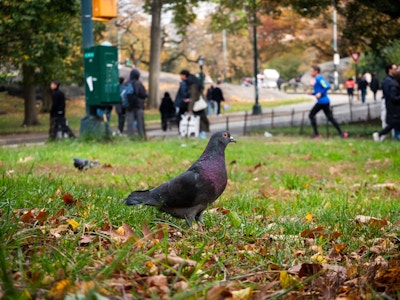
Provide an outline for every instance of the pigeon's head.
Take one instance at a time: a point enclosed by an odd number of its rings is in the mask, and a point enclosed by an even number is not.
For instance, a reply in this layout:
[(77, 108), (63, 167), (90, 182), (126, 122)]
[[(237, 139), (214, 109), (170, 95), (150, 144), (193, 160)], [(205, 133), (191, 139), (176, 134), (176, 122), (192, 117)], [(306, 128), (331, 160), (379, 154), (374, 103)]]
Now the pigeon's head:
[(210, 139), (210, 142), (214, 141), (218, 141), (217, 142), (216, 144), (221, 145), (223, 145), (223, 147), (227, 147), (225, 146), (232, 142), (236, 143), (236, 141), (231, 135), (228, 131), (220, 131), (213, 134)]

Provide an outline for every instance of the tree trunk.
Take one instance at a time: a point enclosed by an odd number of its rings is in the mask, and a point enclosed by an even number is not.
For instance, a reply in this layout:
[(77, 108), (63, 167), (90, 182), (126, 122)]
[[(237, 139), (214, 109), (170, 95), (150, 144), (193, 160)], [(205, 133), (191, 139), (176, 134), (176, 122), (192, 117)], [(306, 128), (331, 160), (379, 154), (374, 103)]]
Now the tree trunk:
[(149, 78), (149, 108), (158, 108), (160, 102), (159, 89), (159, 78), (161, 66), (160, 58), (161, 52), (161, 22), (162, 0), (153, 0), (151, 8), (152, 21), (151, 26), (151, 36), (150, 55)]
[(23, 73), (23, 80), (24, 102), (24, 109), (25, 107), (24, 116), (24, 120), (22, 126), (26, 126), (39, 125), (39, 122), (37, 116), (34, 80), (34, 68), (30, 66), (23, 65), (22, 69)]
[(50, 112), (50, 110), (52, 102), (52, 92), (50, 88), (44, 88), (43, 93), (43, 103), (41, 112), (48, 113), (46, 112)]

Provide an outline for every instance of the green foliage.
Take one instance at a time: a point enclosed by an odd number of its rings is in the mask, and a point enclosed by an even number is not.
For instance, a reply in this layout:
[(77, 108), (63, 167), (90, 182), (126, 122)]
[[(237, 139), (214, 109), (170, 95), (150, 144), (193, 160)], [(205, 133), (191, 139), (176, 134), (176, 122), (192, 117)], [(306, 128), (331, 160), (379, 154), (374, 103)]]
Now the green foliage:
[(299, 68), (302, 63), (301, 57), (302, 53), (298, 53), (295, 51), (288, 51), (276, 56), (270, 61), (264, 65), (264, 68), (268, 68), (275, 69), (279, 72), (282, 79), (287, 80), (296, 77), (299, 73)]

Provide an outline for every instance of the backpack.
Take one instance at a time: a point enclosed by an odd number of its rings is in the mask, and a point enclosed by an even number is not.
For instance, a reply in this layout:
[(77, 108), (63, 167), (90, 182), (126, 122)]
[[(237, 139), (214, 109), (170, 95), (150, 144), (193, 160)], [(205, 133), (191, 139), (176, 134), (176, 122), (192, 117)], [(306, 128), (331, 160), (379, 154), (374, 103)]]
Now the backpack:
[(135, 90), (134, 85), (132, 81), (128, 81), (122, 85), (120, 95), (122, 100), (121, 103), (122, 107), (127, 108), (138, 108), (139, 106), (139, 100), (135, 92)]

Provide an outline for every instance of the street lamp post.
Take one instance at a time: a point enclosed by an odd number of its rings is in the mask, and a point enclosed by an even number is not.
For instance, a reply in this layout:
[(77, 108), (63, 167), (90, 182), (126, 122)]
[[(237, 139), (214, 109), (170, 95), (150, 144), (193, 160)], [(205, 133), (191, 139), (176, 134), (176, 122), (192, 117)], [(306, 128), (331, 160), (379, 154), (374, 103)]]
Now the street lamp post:
[(339, 88), (338, 67), (340, 63), (340, 57), (337, 51), (337, 14), (336, 5), (333, 0), (333, 41), (334, 61), (334, 88), (335, 92)]
[(256, 22), (257, 24), (256, 13), (256, 4), (255, 0), (253, 0), (253, 10), (254, 8), (253, 17), (253, 23), (254, 21), (253, 28), (253, 38), (254, 58), (254, 75), (255, 81), (254, 79), (255, 95), (255, 103), (253, 107), (253, 111), (252, 114), (255, 115), (260, 115), (262, 112), (261, 107), (258, 100), (259, 100), (258, 81), (257, 74), (258, 76), (258, 68), (257, 63), (258, 59), (257, 40), (257, 29)]

